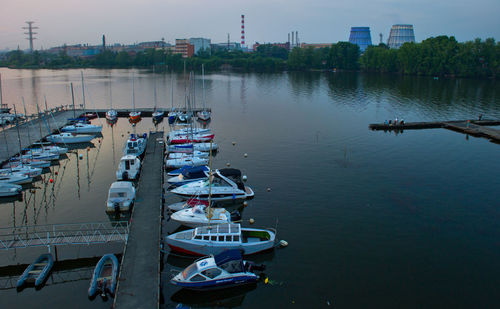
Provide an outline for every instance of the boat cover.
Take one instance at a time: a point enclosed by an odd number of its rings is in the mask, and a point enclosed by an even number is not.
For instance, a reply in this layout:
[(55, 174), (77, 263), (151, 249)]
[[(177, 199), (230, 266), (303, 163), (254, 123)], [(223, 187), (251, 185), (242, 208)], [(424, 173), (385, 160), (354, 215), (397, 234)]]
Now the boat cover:
[(183, 177), (187, 179), (195, 179), (207, 177), (205, 173), (206, 169), (206, 167), (204, 166), (197, 166), (187, 169), (183, 170), (182, 173)]

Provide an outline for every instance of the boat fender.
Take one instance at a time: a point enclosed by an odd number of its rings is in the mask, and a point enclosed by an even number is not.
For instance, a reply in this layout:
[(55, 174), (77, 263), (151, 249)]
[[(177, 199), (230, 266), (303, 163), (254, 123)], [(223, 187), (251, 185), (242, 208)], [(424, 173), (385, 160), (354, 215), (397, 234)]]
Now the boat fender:
[(249, 221), (250, 224), (252, 224), (256, 221), (252, 218), (250, 218)]
[(287, 247), (288, 246), (288, 242), (284, 240), (281, 240), (279, 243), (281, 247)]

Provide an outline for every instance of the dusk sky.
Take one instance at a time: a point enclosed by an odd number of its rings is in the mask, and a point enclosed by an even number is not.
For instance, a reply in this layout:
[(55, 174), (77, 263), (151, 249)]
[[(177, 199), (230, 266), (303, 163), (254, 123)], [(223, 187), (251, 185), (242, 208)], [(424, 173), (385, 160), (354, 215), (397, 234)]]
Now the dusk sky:
[(348, 40), (350, 26), (370, 26), (373, 43), (379, 43), (379, 32), (387, 40), (391, 25), (401, 23), (413, 24), (417, 41), (442, 34), (455, 36), (459, 41), (467, 41), (478, 37), (484, 39), (490, 37), (500, 40), (500, 0), (412, 0), (361, 0), (357, 1), (339, 0), (192, 0), (30, 0), (2, 0), (0, 24), (0, 49), (25, 49), (29, 46), (22, 29), (25, 21), (33, 21), (39, 27), (34, 49), (82, 43), (100, 44), (102, 35), (106, 35), (107, 43), (130, 43), (165, 39), (172, 43), (178, 38), (203, 37), (210, 38), (214, 43), (227, 41), (227, 33), (231, 35), (231, 41), (240, 41), (240, 15), (245, 14), (247, 45), (257, 42), (285, 42), (289, 31), (299, 31), (299, 41), (309, 43), (329, 43)]

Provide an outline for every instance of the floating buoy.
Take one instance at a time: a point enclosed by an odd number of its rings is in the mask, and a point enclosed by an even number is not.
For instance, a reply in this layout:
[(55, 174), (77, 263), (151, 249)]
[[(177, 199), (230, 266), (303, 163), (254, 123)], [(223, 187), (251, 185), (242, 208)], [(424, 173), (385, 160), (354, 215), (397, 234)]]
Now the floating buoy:
[(271, 188), (269, 186), (267, 189), (267, 192), (270, 192), (271, 190)]
[(237, 143), (233, 141), (232, 144), (233, 146)]
[(81, 154), (79, 154), (79, 158), (80, 160), (83, 159), (83, 155)]
[(54, 175), (58, 175), (58, 172), (56, 170), (54, 173), (56, 174)]
[(245, 175), (243, 175), (242, 178), (243, 181), (247, 181), (247, 176)]
[(245, 158), (249, 156), (248, 155), (246, 152), (244, 155)]
[(288, 242), (284, 240), (281, 240), (279, 243), (280, 246), (283, 247), (287, 247), (288, 246)]
[(268, 284), (269, 280), (267, 276), (264, 281), (265, 284)]
[(247, 207), (248, 206), (248, 202), (246, 201), (244, 201), (243, 204), (244, 207)]
[(230, 167), (231, 164), (229, 162), (225, 164), (227, 165), (225, 166)]
[(50, 183), (53, 183), (53, 179), (51, 177), (49, 180)]
[(252, 218), (250, 218), (249, 221), (250, 224), (252, 224), (256, 221)]

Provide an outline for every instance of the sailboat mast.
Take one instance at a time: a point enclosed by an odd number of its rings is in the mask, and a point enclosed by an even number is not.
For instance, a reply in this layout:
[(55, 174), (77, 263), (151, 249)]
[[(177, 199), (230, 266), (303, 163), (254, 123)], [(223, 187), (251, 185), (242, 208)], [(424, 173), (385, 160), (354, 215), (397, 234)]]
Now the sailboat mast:
[(71, 90), (72, 100), (73, 108), (74, 118), (76, 118), (75, 104), (74, 97), (73, 83), (71, 83), (70, 86), (71, 86)]
[[(19, 146), (19, 156), (21, 156), (22, 150), (21, 143), (21, 139), (19, 129), (19, 124), (17, 116), (16, 118), (16, 126), (18, 138)], [(17, 114), (17, 113), (15, 105), (13, 106), (14, 108), (14, 112), (16, 116)], [(22, 160), (20, 160), (20, 161), (22, 165)]]
[(154, 86), (154, 112), (156, 112), (157, 106), (157, 92), (156, 81), (156, 77), (154, 76), (155, 72), (155, 66), (153, 66), (153, 70)]
[(1, 77), (1, 73), (0, 76), (0, 106), (3, 106), (3, 97), (2, 86)]
[(135, 112), (135, 90), (134, 75), (133, 76), (132, 82), (132, 86), (133, 102), (133, 112)]
[(83, 105), (84, 114), (86, 111), (86, 102), (85, 98), (84, 83), (83, 71), (81, 71), (81, 75), (82, 89)]
[(173, 80), (173, 73), (171, 70), (171, 99), (172, 111), (174, 110), (173, 97), (174, 99)]
[(205, 111), (206, 107), (205, 92), (204, 75), (204, 64), (202, 64), (202, 100), (203, 108)]
[[(48, 109), (46, 97), (44, 94), (44, 98), (45, 108), (46, 112), (48, 112)], [(51, 133), (50, 126), (50, 122), (51, 121), (47, 120), (47, 126), (49, 135)]]

